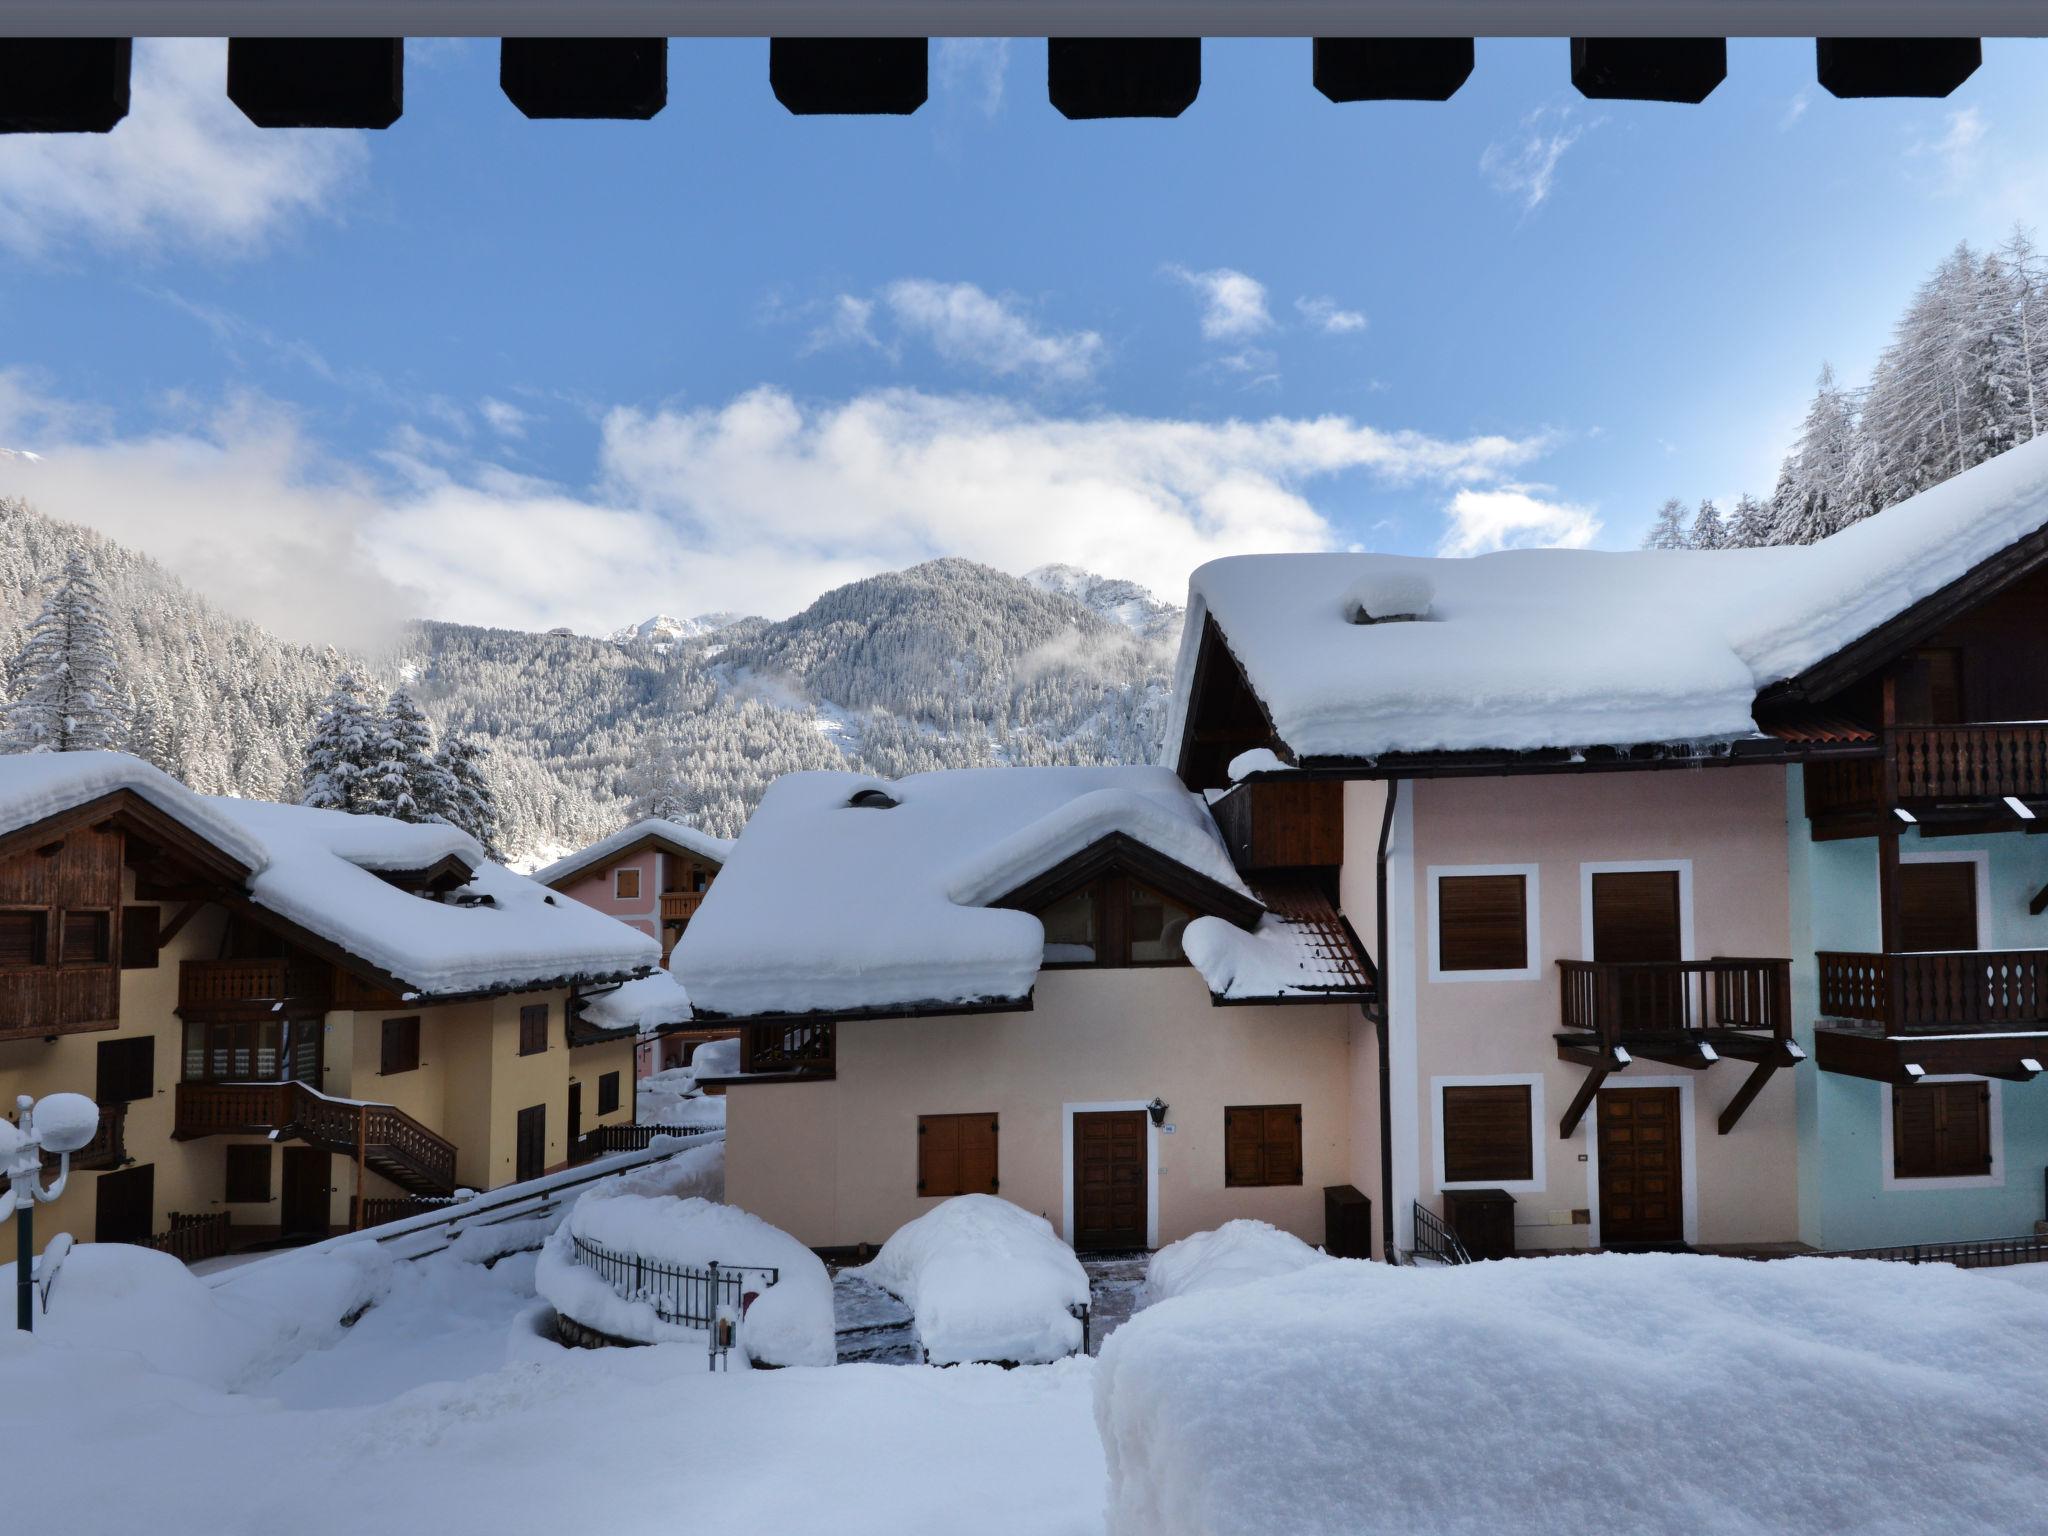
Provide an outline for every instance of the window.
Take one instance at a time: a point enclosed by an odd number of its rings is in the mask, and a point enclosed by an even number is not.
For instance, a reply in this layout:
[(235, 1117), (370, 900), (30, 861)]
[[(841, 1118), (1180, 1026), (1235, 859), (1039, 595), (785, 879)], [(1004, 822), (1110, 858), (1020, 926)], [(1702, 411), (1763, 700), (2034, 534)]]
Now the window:
[(1445, 1183), (1511, 1183), (1529, 1181), (1534, 1177), (1532, 1089), (1527, 1083), (1443, 1087), (1442, 1091), (1443, 1179)]
[(1990, 1131), (1990, 1085), (1982, 1080), (1928, 1084), (1893, 1088), (1893, 1176), (1898, 1179), (1979, 1176), (1991, 1173), (1993, 1160)]
[(971, 1193), (997, 1193), (999, 1189), (998, 1164), (998, 1116), (992, 1113), (921, 1115), (918, 1122), (918, 1194), (925, 1197), (943, 1197)]
[(420, 1035), (421, 1021), (419, 1015), (384, 1019), (382, 1026), (380, 1073), (386, 1075), (415, 1071), (420, 1066)]
[(523, 1006), (520, 1011), (519, 1054), (523, 1056), (543, 1052), (548, 1048), (549, 1004)]
[(158, 968), (159, 963), (160, 941), (160, 910), (156, 905), (129, 906), (123, 910), (121, 929), (121, 964), (124, 969)]
[(1302, 1181), (1302, 1121), (1300, 1104), (1227, 1107), (1225, 1187), (1300, 1185)]
[(637, 868), (621, 868), (614, 871), (614, 890), (616, 899), (631, 900), (638, 899), (641, 893), (641, 871)]
[(1096, 965), (1111, 967), (1185, 964), (1181, 935), (1197, 913), (1156, 890), (1126, 876), (1112, 875), (1088, 884), (1053, 901), (1037, 913), (1045, 929), (1044, 963), (1049, 967)]
[[(284, 1026), (276, 1019), (226, 1022), (188, 1022), (185, 1032), (184, 1080), (191, 1081), (278, 1081), (284, 1059)], [(317, 1020), (309, 1027), (316, 1030), (321, 1027)]]
[(65, 964), (105, 964), (111, 959), (112, 913), (102, 910), (69, 910), (62, 915), (61, 961)]
[(1900, 863), (1897, 947), (1908, 952), (1976, 949), (1978, 941), (1977, 877), (1979, 866), (1975, 860), (1938, 860), (1912, 859)]
[(601, 1075), (598, 1085), (597, 1114), (602, 1115), (612, 1113), (619, 1109), (621, 1100), (621, 1073), (616, 1071)]
[(15, 909), (0, 912), (0, 968), (15, 969), (45, 965), (48, 957), (48, 913), (41, 909)]
[(151, 1097), (154, 1093), (154, 1036), (131, 1038), (98, 1043), (95, 1100), (101, 1107), (122, 1104)]
[(272, 1197), (272, 1164), (271, 1147), (267, 1144), (231, 1145), (226, 1148), (226, 1175), (224, 1199), (228, 1203), (267, 1203)]
[(1441, 874), (1435, 881), (1437, 970), (1442, 973), (1528, 973), (1531, 968), (1529, 877), (1522, 873)]

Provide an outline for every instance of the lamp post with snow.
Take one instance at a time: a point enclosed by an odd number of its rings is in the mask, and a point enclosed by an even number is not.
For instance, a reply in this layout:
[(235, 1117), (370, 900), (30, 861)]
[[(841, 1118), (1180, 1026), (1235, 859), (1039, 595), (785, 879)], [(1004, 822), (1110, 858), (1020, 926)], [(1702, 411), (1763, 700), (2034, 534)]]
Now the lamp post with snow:
[[(97, 1131), (99, 1111), (94, 1101), (78, 1093), (58, 1093), (45, 1096), (39, 1104), (26, 1094), (17, 1097), (18, 1122), (0, 1121), (0, 1170), (9, 1180), (9, 1192), (0, 1198), (0, 1221), (12, 1210), (17, 1221), (17, 1328), (29, 1332), (33, 1325), (33, 1210), (37, 1203), (51, 1203), (61, 1196), (68, 1178), (70, 1154), (89, 1145)], [(60, 1165), (56, 1181), (46, 1189), (42, 1183), (41, 1153), (45, 1150), (59, 1153)]]

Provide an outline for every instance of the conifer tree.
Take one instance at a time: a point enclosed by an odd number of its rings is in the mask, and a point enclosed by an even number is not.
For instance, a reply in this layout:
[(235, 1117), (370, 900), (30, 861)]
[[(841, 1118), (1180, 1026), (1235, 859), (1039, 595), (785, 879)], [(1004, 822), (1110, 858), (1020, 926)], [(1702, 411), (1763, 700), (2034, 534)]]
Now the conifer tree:
[(454, 789), (447, 771), (435, 758), (431, 726), (407, 690), (402, 687), (390, 694), (373, 746), (363, 810), (416, 823), (446, 817)]
[(1711, 499), (1701, 501), (1688, 536), (1689, 548), (1714, 551), (1728, 546), (1727, 530), (1716, 505)]
[(1762, 546), (1770, 542), (1771, 520), (1769, 506), (1745, 492), (1738, 500), (1735, 510), (1727, 522), (1726, 535), (1727, 547), (1745, 548)]
[(125, 744), (130, 704), (102, 594), (84, 549), (74, 547), (10, 666), (13, 698), (5, 710), (4, 744), (7, 751), (24, 752), (119, 749)]
[(368, 810), (372, 792), (370, 777), (381, 732), (361, 683), (354, 671), (342, 671), (324, 701), (320, 715), (307, 741), (302, 771), (300, 803), (310, 807), (358, 813)]
[(486, 765), (489, 748), (470, 738), (451, 735), (444, 740), (435, 761), (438, 768), (446, 777), (449, 791), (445, 819), (480, 842), (490, 858), (501, 861), (505, 857), (499, 845), (499, 812)]
[(1675, 550), (1688, 548), (1688, 538), (1682, 501), (1672, 497), (1663, 504), (1644, 538), (1642, 548), (1654, 550)]

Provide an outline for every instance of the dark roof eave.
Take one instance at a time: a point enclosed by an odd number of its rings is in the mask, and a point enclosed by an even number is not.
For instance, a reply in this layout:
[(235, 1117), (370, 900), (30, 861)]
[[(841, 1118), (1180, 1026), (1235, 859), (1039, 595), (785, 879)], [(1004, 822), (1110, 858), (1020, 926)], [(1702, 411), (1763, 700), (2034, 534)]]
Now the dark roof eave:
[(852, 1009), (827, 1009), (740, 1014), (724, 1013), (697, 1007), (692, 1024), (762, 1025), (866, 1021), (1033, 1011), (1035, 994), (1029, 992), (1021, 998), (990, 998), (967, 1002), (942, 1002), (930, 1000)]

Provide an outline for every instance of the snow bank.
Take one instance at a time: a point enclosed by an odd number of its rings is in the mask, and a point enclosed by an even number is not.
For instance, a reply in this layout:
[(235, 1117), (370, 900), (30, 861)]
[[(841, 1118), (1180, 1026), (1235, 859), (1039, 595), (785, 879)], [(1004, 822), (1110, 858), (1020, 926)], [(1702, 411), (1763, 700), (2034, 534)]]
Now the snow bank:
[(1269, 911), (1250, 932), (1212, 915), (1199, 916), (1187, 925), (1182, 937), (1183, 951), (1215, 996), (1231, 999), (1326, 995), (1336, 988), (1354, 996), (1360, 979), (1340, 966), (1310, 929)]
[(1044, 1219), (997, 1197), (976, 1194), (954, 1197), (897, 1230), (869, 1264), (845, 1271), (891, 1292), (912, 1309), (917, 1332), (929, 1359), (936, 1365), (980, 1361), (1041, 1363), (1072, 1354), (1082, 1346), (1082, 1324), (1068, 1309), (1089, 1304), (1089, 1281), (1076, 1256)]
[[(885, 783), (852, 773), (791, 773), (773, 782), (671, 958), (700, 1012), (734, 1015), (1015, 1000), (1028, 995), (1043, 957), (1044, 931), (1035, 915), (985, 905), (1109, 833), (1121, 833), (1236, 891), (1244, 890), (1203, 804), (1167, 769), (1155, 767), (953, 769)], [(898, 804), (881, 810), (848, 804), (857, 790), (881, 788)]]
[[(1713, 551), (1510, 550), (1461, 560), (1327, 553), (1228, 557), (1194, 572), (1167, 741), (1179, 741), (1203, 620), (1213, 615), (1283, 739), (1298, 756), (1373, 757), (1381, 753), (1722, 741), (1753, 735), (1752, 703), (1759, 690), (1811, 666), (2048, 522), (2048, 439), (2022, 446), (1811, 546)], [(1429, 622), (1361, 625), (1351, 621), (1362, 595), (1368, 608), (1427, 583)]]
[(652, 837), (722, 866), (732, 850), (732, 840), (716, 837), (690, 825), (665, 818), (645, 818), (533, 872), (531, 877), (545, 886), (557, 886), (589, 870), (597, 868), (621, 852)]
[[(67, 1348), (120, 1351), (136, 1355), (154, 1371), (222, 1389), (245, 1385), (341, 1335), (343, 1318), (363, 1309), (389, 1286), (389, 1258), (375, 1249), (289, 1257), (233, 1271), (221, 1284), (210, 1286), (169, 1255), (136, 1245), (91, 1243), (75, 1246), (50, 1288), (48, 1313), (38, 1311), (34, 1333), (43, 1343)], [(14, 1295), (15, 1265), (0, 1266), (0, 1294)]]
[(1140, 1313), (1109, 1338), (1097, 1367), (1096, 1414), (1111, 1477), (1110, 1536), (1266, 1530), (1347, 1536), (1363, 1528), (1428, 1536), (1573, 1536), (1624, 1529), (1650, 1536), (2041, 1531), (2048, 1502), (2048, 1467), (2039, 1454), (2040, 1384), (2048, 1378), (2048, 1300), (2019, 1286), (1993, 1283), (1950, 1268), (1829, 1259), (1756, 1262), (1688, 1256), (1605, 1255), (1421, 1270), (1331, 1260), (1288, 1277), (1191, 1297)]
[(749, 1213), (701, 1198), (633, 1193), (601, 1185), (583, 1194), (542, 1251), (535, 1275), (536, 1290), (562, 1314), (611, 1337), (648, 1343), (705, 1341), (704, 1331), (662, 1320), (651, 1301), (621, 1295), (573, 1255), (576, 1236), (612, 1252), (637, 1255), (665, 1265), (704, 1269), (715, 1260), (723, 1269), (754, 1265), (777, 1270), (775, 1284), (749, 1274), (746, 1289), (758, 1291), (740, 1329), (740, 1345), (751, 1362), (778, 1366), (831, 1365), (836, 1357), (831, 1281), (822, 1261), (795, 1239)]
[(1238, 1286), (1285, 1275), (1326, 1262), (1326, 1256), (1298, 1238), (1263, 1221), (1240, 1218), (1165, 1246), (1151, 1256), (1137, 1302), (1143, 1308), (1174, 1297)]

